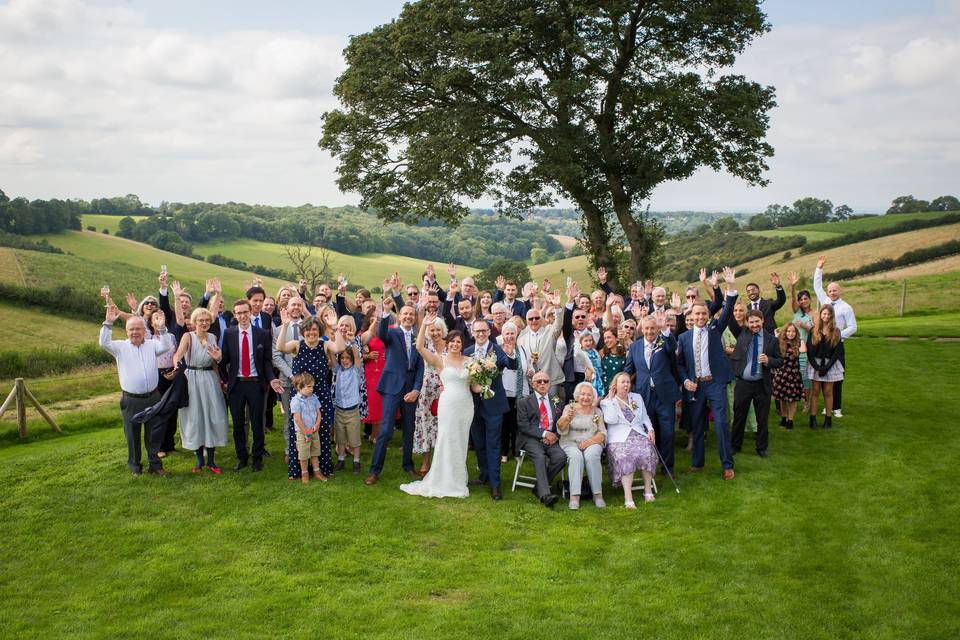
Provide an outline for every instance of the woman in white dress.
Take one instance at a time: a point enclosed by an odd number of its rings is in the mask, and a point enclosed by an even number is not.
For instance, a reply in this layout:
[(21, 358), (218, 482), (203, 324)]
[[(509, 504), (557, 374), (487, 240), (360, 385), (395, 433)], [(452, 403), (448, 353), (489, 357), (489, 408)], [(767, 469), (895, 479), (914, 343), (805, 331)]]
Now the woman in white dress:
[(450, 331), (446, 337), (447, 356), (435, 354), (425, 346), (425, 330), (436, 321), (436, 314), (429, 314), (421, 323), (416, 342), (416, 348), (426, 363), (440, 371), (441, 391), (438, 402), (437, 414), (438, 430), (431, 468), (423, 480), (401, 485), (400, 489), (408, 494), (429, 497), (456, 497), (465, 498), (469, 496), (467, 467), (466, 463), (470, 429), (473, 418), (474, 408), (470, 382), (466, 366), (470, 359), (463, 356), (463, 335), (458, 331)]

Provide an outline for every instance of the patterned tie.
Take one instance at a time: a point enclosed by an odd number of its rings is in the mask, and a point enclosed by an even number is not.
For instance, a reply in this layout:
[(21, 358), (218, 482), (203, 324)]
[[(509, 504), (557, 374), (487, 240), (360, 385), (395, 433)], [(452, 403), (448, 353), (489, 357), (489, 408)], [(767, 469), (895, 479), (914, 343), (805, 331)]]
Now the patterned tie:
[(250, 377), (251, 373), (250, 362), (250, 349), (247, 337), (247, 331), (243, 331), (242, 334), (241, 363), (241, 373), (242, 377)]
[(702, 340), (702, 336), (703, 328), (696, 328), (695, 331), (694, 350), (695, 368), (695, 374), (697, 378), (701, 378), (702, 364), (701, 350)]
[(648, 342), (645, 342), (645, 359), (648, 371), (650, 370), (652, 362), (653, 345)]
[(751, 374), (754, 377), (758, 376), (759, 364), (758, 358), (760, 341), (760, 334), (755, 334), (752, 342), (751, 359), (752, 359)]
[(524, 379), (524, 373), (523, 364), (519, 348), (515, 348), (514, 354), (517, 363), (516, 378), (515, 397), (520, 399), (523, 395)]
[(549, 419), (545, 402), (543, 397), (541, 397), (539, 405), (540, 419), (540, 423), (541, 429), (545, 431), (549, 431)]
[(411, 333), (404, 331), (405, 341), (405, 346), (406, 354), (408, 362), (408, 370), (412, 368), (412, 350)]

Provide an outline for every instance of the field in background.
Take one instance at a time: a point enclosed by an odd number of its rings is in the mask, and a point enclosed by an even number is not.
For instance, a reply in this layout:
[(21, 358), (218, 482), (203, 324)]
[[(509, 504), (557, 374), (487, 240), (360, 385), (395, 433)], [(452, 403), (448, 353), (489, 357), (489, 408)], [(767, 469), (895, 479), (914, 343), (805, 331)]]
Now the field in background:
[[(116, 234), (119, 228), (119, 222), (124, 216), (117, 216), (98, 214), (83, 214), (81, 217), (81, 223), (84, 230), (89, 226), (95, 226), (97, 231), (100, 232), (105, 228), (109, 230), (111, 234)], [(147, 216), (129, 216), (136, 221), (143, 219)]]
[(906, 214), (888, 214), (835, 222), (783, 227), (776, 229), (760, 231), (750, 231), (751, 234), (761, 236), (774, 236), (803, 235), (810, 241), (815, 241), (832, 237), (863, 231), (869, 231), (889, 227), (908, 220), (921, 219), (936, 219), (952, 212), (926, 212)]

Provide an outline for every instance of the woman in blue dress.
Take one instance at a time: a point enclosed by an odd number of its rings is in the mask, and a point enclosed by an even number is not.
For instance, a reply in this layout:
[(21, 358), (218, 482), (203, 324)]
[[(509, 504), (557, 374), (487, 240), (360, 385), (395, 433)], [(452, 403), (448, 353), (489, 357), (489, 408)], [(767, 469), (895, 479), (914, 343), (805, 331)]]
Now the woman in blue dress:
[[(321, 336), (325, 335), (325, 329), (317, 318), (308, 318), (300, 324), (301, 340), (286, 341), (290, 318), (284, 308), (281, 312), (281, 325), (278, 332), (276, 348), (281, 352), (294, 355), (292, 366), (292, 374), (309, 373), (315, 378), (314, 393), (320, 402), (321, 420), (322, 427), (318, 433), (321, 439), (321, 453), (319, 457), (320, 472), (325, 480), (333, 474), (333, 465), (330, 453), (331, 438), (334, 419), (334, 408), (330, 386), (325, 382), (330, 379), (327, 354), (335, 354), (347, 348), (342, 336), (336, 332), (331, 339), (321, 341)], [(299, 480), (302, 475), (296, 449), (296, 435), (292, 415), (287, 415), (288, 443), (288, 479)]]

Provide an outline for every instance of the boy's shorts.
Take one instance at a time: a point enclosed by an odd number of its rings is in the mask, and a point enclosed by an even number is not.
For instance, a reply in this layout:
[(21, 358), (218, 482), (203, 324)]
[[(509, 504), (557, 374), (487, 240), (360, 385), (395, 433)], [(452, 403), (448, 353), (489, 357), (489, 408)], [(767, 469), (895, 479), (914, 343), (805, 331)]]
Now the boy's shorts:
[(296, 445), (298, 456), (298, 460), (303, 461), (309, 460), (310, 458), (319, 456), (321, 451), (320, 434), (316, 432), (310, 435), (308, 440), (306, 435), (298, 428), (296, 428)]
[(361, 445), (361, 439), (362, 427), (360, 417), (359, 408), (355, 408), (348, 410), (337, 407), (335, 410), (334, 425), (335, 441), (337, 445), (346, 446), (353, 448), (359, 448)]

